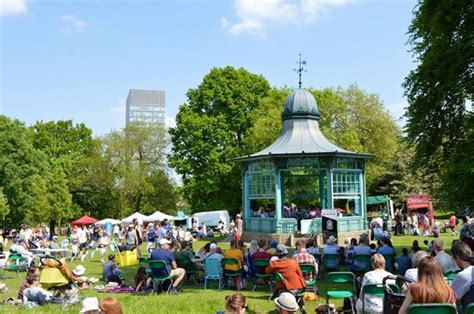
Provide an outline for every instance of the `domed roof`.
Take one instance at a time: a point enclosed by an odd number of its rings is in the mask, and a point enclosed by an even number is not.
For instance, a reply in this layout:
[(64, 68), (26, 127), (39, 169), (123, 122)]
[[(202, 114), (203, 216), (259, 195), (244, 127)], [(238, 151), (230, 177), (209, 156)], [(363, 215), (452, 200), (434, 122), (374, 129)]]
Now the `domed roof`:
[(320, 115), (318, 107), (315, 99), (313, 95), (308, 91), (304, 89), (299, 88), (292, 92), (287, 98), (285, 102), (282, 114), (282, 120), (295, 119), (314, 119), (319, 120)]

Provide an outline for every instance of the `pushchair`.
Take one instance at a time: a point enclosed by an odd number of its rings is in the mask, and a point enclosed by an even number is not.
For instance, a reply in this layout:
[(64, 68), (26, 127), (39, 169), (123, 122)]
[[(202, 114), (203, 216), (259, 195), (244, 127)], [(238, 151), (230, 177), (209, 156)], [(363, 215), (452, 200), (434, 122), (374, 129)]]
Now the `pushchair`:
[(79, 288), (72, 279), (71, 273), (64, 259), (60, 260), (50, 256), (45, 256), (40, 259), (41, 269), (39, 281), (42, 287), (48, 290), (51, 290), (53, 294), (53, 303), (61, 304), (63, 309), (71, 305), (79, 304), (84, 298)]
[(382, 282), (384, 290), (384, 294), (383, 311), (384, 314), (398, 314), (399, 311), (404, 301), (406, 296), (399, 291), (395, 291), (388, 285), (387, 280), (395, 280), (399, 287), (402, 287), (406, 283), (412, 283), (413, 281), (403, 276), (397, 275), (398, 276), (393, 275), (384, 277)]

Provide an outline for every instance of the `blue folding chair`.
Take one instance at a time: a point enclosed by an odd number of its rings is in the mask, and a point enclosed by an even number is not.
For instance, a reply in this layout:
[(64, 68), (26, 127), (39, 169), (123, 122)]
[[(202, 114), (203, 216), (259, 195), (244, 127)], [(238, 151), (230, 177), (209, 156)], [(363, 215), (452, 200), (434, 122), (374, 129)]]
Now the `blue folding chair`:
[(221, 283), (223, 278), (222, 273), (221, 261), (219, 259), (207, 258), (204, 261), (205, 268), (204, 269), (205, 274), (204, 275), (204, 289), (208, 288), (207, 287), (207, 280), (218, 280), (218, 290), (222, 289), (221, 288)]

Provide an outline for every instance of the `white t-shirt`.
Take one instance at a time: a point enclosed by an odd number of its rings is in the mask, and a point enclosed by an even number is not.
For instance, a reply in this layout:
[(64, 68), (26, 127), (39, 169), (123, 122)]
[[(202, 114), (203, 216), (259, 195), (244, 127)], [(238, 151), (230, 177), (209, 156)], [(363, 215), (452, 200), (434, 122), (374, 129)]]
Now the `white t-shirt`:
[(465, 269), (458, 273), (458, 274), (454, 279), (452, 282), (451, 286), (454, 291), (456, 295), (457, 299), (461, 299), (469, 290), (472, 284), (473, 286), (474, 282), (474, 266), (470, 266)]
[(78, 242), (81, 244), (87, 242), (87, 231), (82, 229), (78, 229), (76, 233), (77, 239), (78, 237)]
[[(368, 284), (382, 284), (384, 278), (393, 274), (382, 269), (381, 269), (378, 270), (370, 271), (365, 274), (362, 281), (362, 288)], [(383, 313), (383, 297), (375, 296), (376, 295), (365, 294), (364, 296), (365, 306), (365, 310), (371, 313)], [(396, 282), (392, 280), (388, 280), (387, 283), (392, 284)]]

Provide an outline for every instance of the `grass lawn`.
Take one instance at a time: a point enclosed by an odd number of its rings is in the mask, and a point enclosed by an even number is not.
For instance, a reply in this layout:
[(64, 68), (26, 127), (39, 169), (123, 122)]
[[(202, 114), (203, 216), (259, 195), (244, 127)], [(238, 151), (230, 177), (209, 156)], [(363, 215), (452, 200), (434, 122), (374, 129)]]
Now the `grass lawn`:
[[(215, 282), (211, 282), (211, 287), (204, 291), (202, 286), (195, 286), (188, 283), (183, 286), (183, 292), (177, 296), (170, 296), (162, 294), (144, 295), (98, 293), (92, 289), (83, 291), (85, 296), (96, 296), (100, 298), (111, 296), (117, 298), (121, 303), (125, 313), (214, 313), (225, 308), (225, 296), (234, 293), (234, 290), (217, 291)], [(249, 313), (268, 313), (274, 309), (274, 301), (268, 301), (269, 291), (268, 287), (258, 287), (254, 293), (250, 290), (253, 286), (250, 282), (247, 289), (241, 292), (248, 297)], [(0, 305), (0, 313), (56, 313), (60, 311), (64, 313), (79, 313), (80, 305), (61, 310), (59, 305), (51, 305), (29, 309), (19, 306), (6, 306)], [(77, 264), (85, 265), (87, 277), (101, 278), (102, 270), (102, 264), (100, 260), (100, 255), (97, 251), (93, 260), (89, 255), (85, 262), (75, 261), (68, 264), (72, 270)], [(0, 280), (6, 282), (9, 289), (8, 293), (0, 296), (1, 300), (17, 296), (18, 289), (25, 276), (23, 271), (17, 279), (15, 272), (9, 272), (5, 281), (2, 277)], [(393, 236), (392, 240), (398, 256), (403, 247), (410, 248), (413, 240), (417, 239), (421, 247), (424, 248), (423, 239), (430, 241), (434, 238), (409, 236)], [(138, 265), (120, 268), (126, 279), (126, 284), (133, 285), (133, 281)], [(457, 239), (458, 235), (452, 237), (449, 232), (441, 235), (447, 247), (446, 252), (450, 250), (452, 240)], [(320, 302), (325, 304), (325, 284), (319, 282)], [(309, 313), (313, 312), (318, 302), (306, 302), (306, 307)], [(198, 240), (193, 245), (196, 251), (208, 241)], [(222, 243), (218, 245), (224, 249), (228, 249), (228, 243)], [(338, 307), (341, 303), (335, 302)]]

